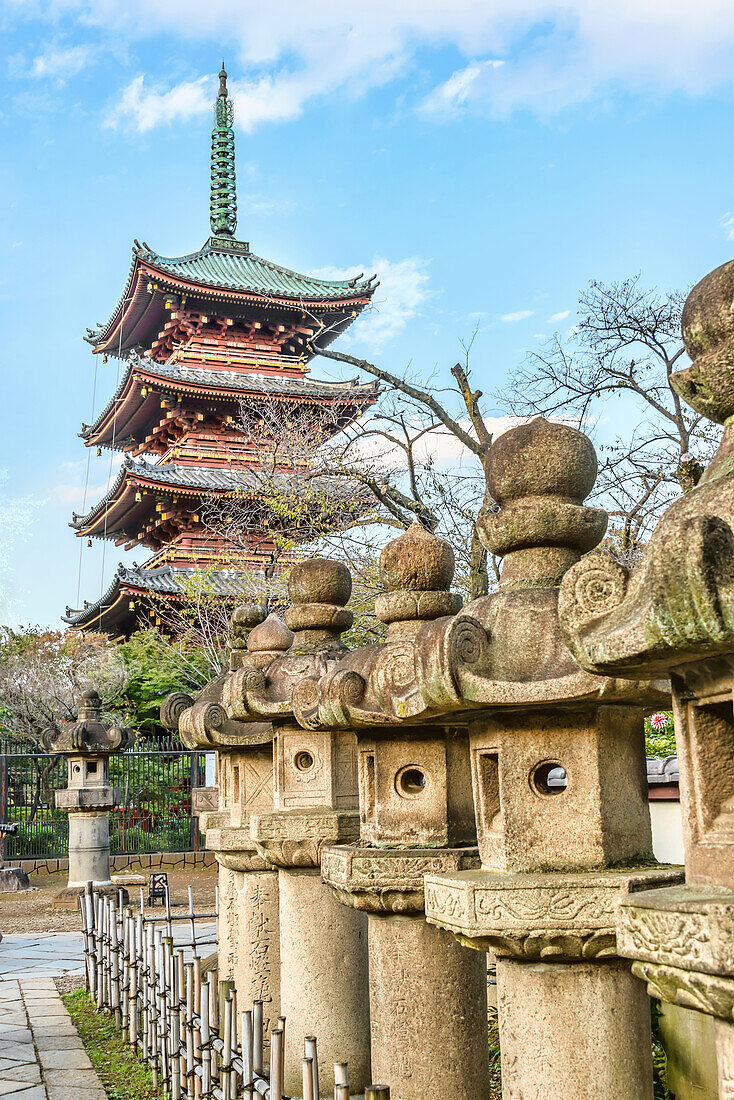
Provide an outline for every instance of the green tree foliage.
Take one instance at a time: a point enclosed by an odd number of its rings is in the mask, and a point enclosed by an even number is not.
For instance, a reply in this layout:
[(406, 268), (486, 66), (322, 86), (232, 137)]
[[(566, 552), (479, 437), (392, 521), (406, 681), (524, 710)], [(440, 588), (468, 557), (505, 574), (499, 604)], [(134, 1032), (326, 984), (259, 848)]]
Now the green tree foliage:
[(173, 691), (197, 691), (210, 679), (211, 671), (207, 654), (204, 650), (180, 641), (172, 641), (154, 627), (135, 632), (129, 640), (117, 646), (127, 673), (127, 679), (119, 704), (128, 724), (137, 731), (140, 738), (153, 739), (163, 731), (159, 717), (160, 706), (166, 695)]

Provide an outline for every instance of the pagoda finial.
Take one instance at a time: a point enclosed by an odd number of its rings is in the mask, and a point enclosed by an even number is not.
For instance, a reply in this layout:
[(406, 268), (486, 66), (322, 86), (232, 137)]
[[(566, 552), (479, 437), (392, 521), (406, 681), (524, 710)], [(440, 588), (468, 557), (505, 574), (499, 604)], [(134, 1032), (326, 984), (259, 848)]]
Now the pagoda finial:
[(220, 85), (215, 105), (214, 124), (212, 136), (210, 205), (210, 221), (212, 232), (218, 236), (233, 236), (236, 229), (237, 218), (234, 135), (233, 130), (233, 106), (227, 90), (227, 74), (223, 63), (219, 75)]

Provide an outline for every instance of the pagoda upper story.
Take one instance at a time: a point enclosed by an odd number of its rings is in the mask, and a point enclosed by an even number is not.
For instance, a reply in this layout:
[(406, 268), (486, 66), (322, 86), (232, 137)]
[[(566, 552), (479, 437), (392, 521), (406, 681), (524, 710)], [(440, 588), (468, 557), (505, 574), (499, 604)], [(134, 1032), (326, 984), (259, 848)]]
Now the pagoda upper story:
[[(234, 237), (237, 221), (232, 110), (223, 66), (212, 134), (210, 223), (213, 234), (198, 251), (176, 258), (163, 257), (135, 240), (127, 284), (108, 322), (86, 332), (96, 354), (124, 358), (127, 367), (114, 395), (92, 424), (81, 426), (85, 445), (124, 451), (128, 456), (119, 476), (104, 498), (83, 516), (73, 515), (72, 526), (79, 537), (111, 539), (127, 547), (143, 544), (154, 552), (148, 564), (135, 570), (137, 597), (148, 570), (153, 581), (164, 567), (174, 571), (165, 588), (175, 590), (175, 571), (211, 565), (228, 558), (228, 545), (202, 525), (202, 502), (234, 491), (248, 491), (248, 470), (257, 466), (259, 443), (247, 437), (237, 422), (241, 402), (257, 409), (258, 402), (284, 402), (290, 420), (302, 410), (330, 409), (326, 420), (332, 433), (347, 425), (377, 399), (378, 383), (316, 381), (309, 376), (309, 360), (348, 327), (369, 302), (377, 284), (374, 279), (327, 280), (300, 274), (252, 253), (248, 244)], [(121, 616), (129, 571), (121, 570), (104, 597), (78, 611), (67, 610), (67, 621), (78, 627), (126, 633), (134, 627)], [(242, 562), (250, 569), (272, 559), (273, 548), (263, 515), (263, 529), (250, 532), (250, 547)], [(155, 462), (132, 461), (150, 455)], [(233, 569), (231, 555), (224, 571)]]
[(337, 337), (369, 302), (375, 287), (375, 278), (334, 281), (304, 276), (251, 253), (249, 244), (229, 237), (213, 236), (196, 252), (177, 258), (164, 258), (136, 240), (127, 285), (109, 321), (95, 330), (89, 329), (86, 338), (97, 353), (120, 355), (143, 348), (158, 362), (195, 363), (212, 368), (302, 373), (310, 357)]

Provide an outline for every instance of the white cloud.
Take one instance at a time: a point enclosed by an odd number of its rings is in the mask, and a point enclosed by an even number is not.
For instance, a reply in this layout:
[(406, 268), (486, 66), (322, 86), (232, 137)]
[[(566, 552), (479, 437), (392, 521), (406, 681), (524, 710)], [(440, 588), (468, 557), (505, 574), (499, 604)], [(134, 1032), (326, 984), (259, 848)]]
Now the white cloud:
[(548, 320), (548, 323), (557, 323), (562, 321), (570, 315), (571, 310), (566, 310), (564, 311), (558, 312), (551, 315)]
[(91, 46), (81, 45), (77, 45), (64, 48), (51, 46), (44, 52), (35, 57), (31, 65), (30, 75), (35, 78), (46, 78), (62, 82), (80, 72), (91, 62), (96, 52)]
[[(53, 487), (51, 491), (56, 499), (62, 503), (72, 505), (85, 505), (85, 489), (83, 484), (63, 483)], [(100, 485), (88, 487), (86, 493), (86, 504), (90, 506), (96, 504), (106, 493), (110, 487), (111, 481), (106, 481)]]
[(473, 61), (464, 68), (456, 71), (444, 83), (439, 85), (426, 97), (421, 105), (421, 110), (433, 114), (452, 114), (459, 108), (471, 101), (474, 89), (488, 73), (504, 64), (504, 60), (491, 60)]
[(530, 310), (522, 310), (518, 311), (512, 312), (499, 316), (501, 321), (507, 323), (515, 323), (524, 320), (533, 316), (534, 311)]
[[(443, 470), (457, 469), (467, 463), (471, 467), (478, 466), (478, 458), (448, 429), (441, 427), (423, 436), (415, 445), (414, 455), (419, 465), (431, 461), (435, 468)], [(382, 438), (363, 440), (357, 452), (366, 459), (374, 459), (392, 469), (398, 470), (405, 467), (405, 453), (396, 445), (388, 444)], [(484, 420), (488, 430), (496, 439), (510, 429), (532, 418), (506, 415), (498, 417), (485, 416)], [(458, 423), (470, 436), (474, 433), (469, 420), (459, 418)], [(416, 416), (413, 422), (415, 428), (419, 429), (422, 423)], [(363, 430), (369, 431), (370, 423), (366, 420), (362, 425)], [(379, 419), (376, 426), (385, 428)]]
[(187, 121), (204, 113), (211, 112), (213, 99), (213, 78), (203, 77), (193, 81), (180, 83), (167, 90), (157, 87), (146, 89), (144, 74), (139, 74), (125, 88), (118, 103), (108, 111), (105, 121), (108, 127), (115, 128), (122, 123), (129, 123), (141, 133), (148, 131), (159, 125), (180, 121)]
[(379, 285), (373, 297), (371, 306), (363, 312), (344, 338), (348, 342), (358, 342), (368, 344), (374, 349), (380, 349), (399, 335), (410, 321), (419, 314), (420, 307), (428, 295), (428, 262), (420, 257), (411, 257), (394, 262), (377, 255), (369, 265), (352, 267), (347, 269), (324, 268), (315, 273), (323, 278), (339, 279), (352, 278), (366, 272), (376, 272), (379, 280)]
[[(689, 0), (619, 0), (605, 4), (595, 0), (488, 0), (375, 0), (363, 5), (337, 5), (331, 0), (271, 0), (266, 4), (237, 0), (131, 0), (36, 0), (35, 8), (50, 15), (74, 13), (85, 27), (97, 27), (128, 40), (164, 35), (199, 41), (209, 56), (208, 44), (228, 43), (228, 59), (233, 75), (247, 74), (232, 84), (239, 127), (248, 130), (263, 123), (295, 119), (310, 105), (331, 94), (358, 96), (424, 64), (426, 51), (457, 57), (454, 71), (443, 75), (423, 98), (422, 111), (440, 117), (468, 109), (502, 117), (526, 108), (543, 116), (612, 93), (658, 95), (681, 93), (694, 96), (733, 87), (731, 58), (734, 47), (734, 7), (729, 0), (699, 0), (693, 17)], [(164, 123), (173, 110), (180, 119), (204, 112), (199, 79), (153, 90), (127, 86), (113, 116), (126, 111), (141, 129)]]
[(727, 239), (734, 240), (734, 213), (728, 212), (720, 218), (720, 225)]

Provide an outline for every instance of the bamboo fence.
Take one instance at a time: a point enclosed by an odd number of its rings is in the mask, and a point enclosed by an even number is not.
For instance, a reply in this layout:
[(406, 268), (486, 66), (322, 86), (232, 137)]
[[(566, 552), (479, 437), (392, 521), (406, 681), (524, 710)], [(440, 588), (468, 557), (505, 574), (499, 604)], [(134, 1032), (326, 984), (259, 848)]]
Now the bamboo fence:
[[(141, 890), (139, 909), (123, 905), (112, 897), (95, 892), (89, 884), (80, 898), (87, 988), (98, 1009), (109, 1013), (133, 1050), (150, 1066), (155, 1084), (161, 1086), (170, 1100), (291, 1100), (284, 1092), (286, 1018), (281, 1016), (269, 1036), (269, 1063), (262, 1000), (238, 1012), (237, 995), (232, 981), (219, 980), (216, 968), (205, 966), (199, 949), (216, 941), (196, 937), (196, 922), (216, 917), (218, 912), (195, 913), (191, 888), (187, 914), (172, 914), (168, 894), (164, 913), (146, 910)], [(306, 1037), (302, 1062), (303, 1100), (320, 1100), (317, 1037)], [(335, 1063), (333, 1100), (350, 1100), (348, 1064)], [(366, 1088), (364, 1100), (391, 1100), (389, 1087), (376, 1085)], [(188, 921), (190, 938), (174, 942), (173, 921)]]

